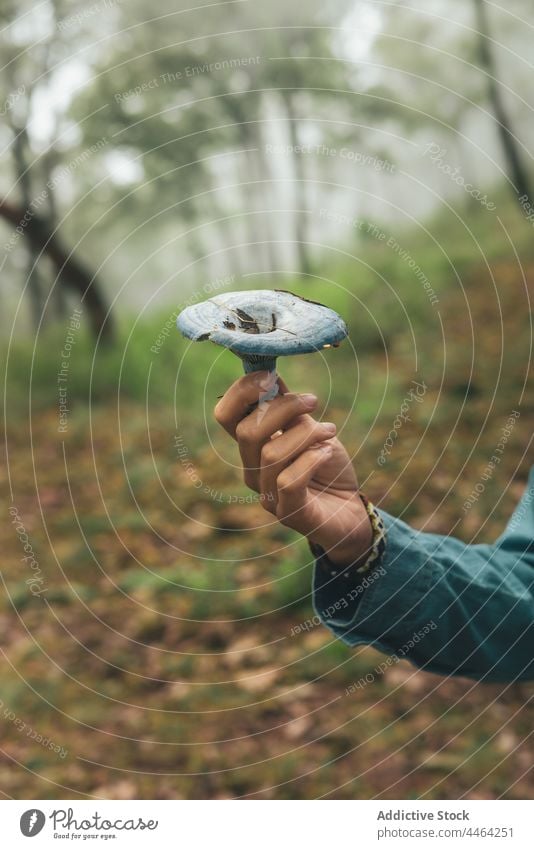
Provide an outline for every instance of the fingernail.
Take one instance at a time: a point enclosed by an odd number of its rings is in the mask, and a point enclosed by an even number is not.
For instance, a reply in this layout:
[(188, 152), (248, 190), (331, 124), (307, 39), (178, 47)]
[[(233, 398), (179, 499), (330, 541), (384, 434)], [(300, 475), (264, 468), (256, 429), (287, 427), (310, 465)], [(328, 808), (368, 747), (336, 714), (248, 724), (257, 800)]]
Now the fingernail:
[(309, 407), (312, 407), (317, 403), (318, 399), (314, 394), (304, 394), (300, 396), (304, 404)]
[(332, 434), (336, 433), (337, 429), (336, 425), (334, 423), (328, 422), (324, 422), (326, 423), (322, 423), (323, 430), (327, 433), (331, 433)]
[(328, 443), (321, 443), (318, 447), (317, 445), (318, 450), (323, 452), (326, 453), (331, 453), (333, 449), (332, 445)]

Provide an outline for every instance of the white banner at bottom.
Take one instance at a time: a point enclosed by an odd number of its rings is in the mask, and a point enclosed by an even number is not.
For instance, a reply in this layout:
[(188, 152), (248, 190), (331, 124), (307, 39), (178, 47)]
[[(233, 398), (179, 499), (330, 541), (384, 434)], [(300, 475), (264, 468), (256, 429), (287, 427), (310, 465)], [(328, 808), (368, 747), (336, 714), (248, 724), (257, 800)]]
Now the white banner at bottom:
[(2, 826), (1, 845), (7, 847), (56, 847), (68, 844), (125, 847), (186, 847), (190, 849), (273, 849), (295, 847), (324, 849), (334, 845), (343, 849), (378, 847), (407, 847), (411, 849), (447, 846), (526, 849), (534, 847), (533, 825), (534, 802), (530, 801), (337, 801), (148, 801), (77, 801), (53, 800), (13, 801), (1, 802)]

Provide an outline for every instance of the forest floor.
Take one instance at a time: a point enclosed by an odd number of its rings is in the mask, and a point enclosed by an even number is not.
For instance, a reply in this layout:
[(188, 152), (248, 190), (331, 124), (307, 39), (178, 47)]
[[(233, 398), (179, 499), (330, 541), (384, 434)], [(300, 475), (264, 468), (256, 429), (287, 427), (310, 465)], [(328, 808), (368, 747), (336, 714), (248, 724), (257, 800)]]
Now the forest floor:
[[(174, 406), (125, 399), (73, 404), (65, 433), (58, 432), (58, 409), (54, 401), (31, 416), (8, 408), (5, 493), (18, 518), (10, 513), (1, 533), (3, 593), (1, 605), (0, 788), (5, 797), (24, 798), (424, 798), (532, 798), (534, 790), (532, 730), (534, 718), (531, 685), (489, 685), (431, 675), (402, 660), (375, 674), (383, 656), (369, 648), (348, 649), (320, 625), (295, 633), (296, 627), (313, 616), (310, 589), (312, 563), (304, 540), (274, 523), (257, 502), (248, 503), (233, 444), (208, 420), (208, 435), (179, 395), (176, 406), (184, 413), (177, 424)], [(449, 358), (443, 371), (443, 340), (430, 329), (418, 335), (420, 366), (415, 372), (404, 335), (388, 344), (387, 356), (392, 396), (378, 422), (373, 421), (368, 401), (349, 411), (347, 401), (357, 391), (340, 358), (333, 369), (328, 417), (338, 423), (370, 496), (386, 509), (427, 530), (483, 541), (495, 539), (520, 497), (532, 459), (532, 368), (527, 358), (530, 321), (524, 292), (534, 295), (534, 273), (520, 290), (499, 266), (501, 324), (481, 285), (471, 287), (468, 312), (458, 294), (439, 305)], [(425, 398), (401, 430), (384, 467), (375, 462), (405, 392), (414, 378), (427, 383)], [(470, 510), (461, 507), (481, 477), (513, 409), (520, 411), (499, 467)], [(358, 394), (368, 398), (384, 365), (384, 351), (368, 351), (360, 364)], [(292, 385), (301, 391), (313, 389), (308, 362), (303, 358), (290, 369)], [(347, 695), (352, 684), (369, 673), (373, 682)]]

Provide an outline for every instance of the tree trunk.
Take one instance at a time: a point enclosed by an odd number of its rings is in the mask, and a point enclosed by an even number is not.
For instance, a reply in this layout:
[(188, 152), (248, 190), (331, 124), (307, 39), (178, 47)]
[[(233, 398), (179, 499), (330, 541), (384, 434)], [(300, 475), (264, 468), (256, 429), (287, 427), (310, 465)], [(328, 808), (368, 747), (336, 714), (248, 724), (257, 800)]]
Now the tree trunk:
[[(58, 225), (59, 218), (57, 209), (55, 191), (52, 186), (53, 160), (51, 156), (44, 155), (41, 159), (42, 165), (43, 180), (47, 188), (47, 198), (48, 212), (46, 216), (46, 224), (51, 232), (55, 232)], [(50, 294), (50, 298), (56, 317), (60, 320), (64, 320), (68, 314), (68, 302), (65, 290), (57, 281), (52, 282), (53, 288)]]
[[(273, 271), (271, 250), (272, 246), (268, 228), (265, 222), (267, 217), (270, 213), (265, 213), (262, 200), (263, 192), (261, 185), (262, 176), (258, 168), (257, 154), (253, 151), (249, 151), (246, 155), (247, 159), (249, 180), (241, 187), (244, 208), (248, 210), (246, 217), (246, 223), (250, 241), (249, 254), (252, 254), (254, 271)], [(245, 143), (250, 144), (250, 140)]]
[[(13, 130), (14, 136), (11, 150), (14, 162), (14, 169), (22, 201), (23, 213), (30, 210), (32, 199), (32, 191), (30, 174), (28, 169), (26, 152), (28, 145), (27, 133), (24, 127), (14, 126)], [(43, 320), (44, 300), (39, 272), (37, 266), (37, 259), (38, 253), (30, 240), (26, 246), (27, 255), (26, 270), (26, 279), (30, 301), (33, 326), (37, 330)]]
[(256, 177), (260, 182), (260, 194), (263, 199), (261, 209), (266, 210), (262, 220), (263, 234), (265, 241), (265, 250), (268, 272), (273, 271), (279, 267), (278, 247), (275, 243), (276, 229), (274, 221), (274, 216), (271, 210), (272, 206), (272, 189), (271, 172), (265, 151), (263, 125), (258, 121), (250, 126), (253, 143), (257, 150), (252, 156), (256, 163)]
[(300, 272), (304, 274), (311, 274), (311, 264), (308, 251), (306, 219), (307, 211), (306, 184), (306, 178), (304, 166), (303, 154), (296, 152), (299, 145), (298, 120), (294, 104), (292, 91), (281, 91), (282, 97), (286, 111), (290, 144), (293, 152), (294, 188), (295, 207), (294, 214), (294, 236)]
[(499, 134), (504, 154), (512, 181), (519, 197), (526, 196), (531, 199), (529, 175), (523, 163), (518, 144), (511, 128), (511, 124), (505, 108), (498, 82), (496, 65), (490, 41), (489, 26), (485, 0), (474, 0), (479, 38), (479, 50), (481, 66), (487, 74), (489, 99), (497, 121)]
[(231, 271), (239, 280), (243, 275), (243, 269), (241, 263), (241, 257), (238, 248), (232, 245), (236, 241), (234, 227), (231, 221), (226, 219), (227, 214), (216, 201), (211, 198), (210, 203), (211, 208), (209, 211), (213, 217), (218, 219), (217, 225), (222, 235), (223, 241), (230, 247), (230, 251), (226, 255), (227, 261), (231, 267)]
[[(95, 337), (100, 336), (103, 343), (111, 343), (115, 340), (114, 324), (96, 279), (80, 261), (68, 253), (60, 242), (57, 236), (42, 219), (35, 215), (28, 221), (22, 232), (26, 236), (36, 255), (42, 252), (51, 260), (55, 267), (58, 278), (57, 285), (65, 287), (79, 295), (88, 312), (92, 330)], [(27, 211), (0, 198), (0, 216), (16, 228), (20, 225)]]

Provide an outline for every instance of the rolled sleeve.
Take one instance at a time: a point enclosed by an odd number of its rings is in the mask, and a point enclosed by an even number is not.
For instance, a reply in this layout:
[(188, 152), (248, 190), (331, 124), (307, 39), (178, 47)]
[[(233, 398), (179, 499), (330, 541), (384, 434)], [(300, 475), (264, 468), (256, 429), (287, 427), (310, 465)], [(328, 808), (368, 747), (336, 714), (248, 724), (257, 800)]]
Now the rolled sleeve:
[(425, 615), (424, 603), (434, 578), (434, 571), (426, 550), (416, 544), (417, 533), (403, 522), (380, 510), (387, 532), (387, 550), (381, 561), (356, 593), (349, 607), (336, 606), (340, 599), (348, 597), (342, 583), (342, 576), (330, 579), (326, 576), (326, 571), (316, 564), (314, 574), (314, 609), (325, 625), (340, 639), (352, 646), (367, 644), (387, 653), (395, 652), (403, 646), (407, 634), (421, 622)]
[(534, 679), (534, 477), (531, 473), (529, 487), (504, 533), (494, 545), (468, 545), (455, 538), (415, 531), (402, 521), (380, 510), (387, 530), (387, 548), (381, 562), (369, 577), (367, 586), (353, 593), (348, 605), (335, 604), (343, 597), (344, 589), (340, 576), (329, 578), (327, 571), (316, 563), (314, 575), (314, 608), (324, 624), (340, 639), (351, 646), (369, 644), (385, 653), (405, 657), (417, 665), (440, 674), (453, 674), (491, 681)]

